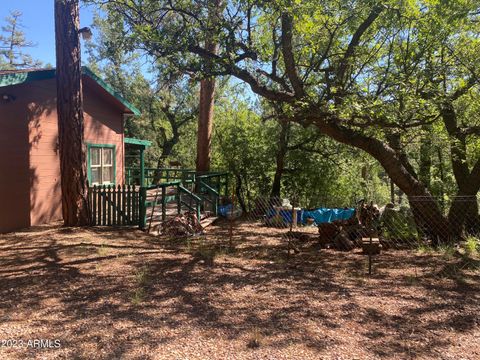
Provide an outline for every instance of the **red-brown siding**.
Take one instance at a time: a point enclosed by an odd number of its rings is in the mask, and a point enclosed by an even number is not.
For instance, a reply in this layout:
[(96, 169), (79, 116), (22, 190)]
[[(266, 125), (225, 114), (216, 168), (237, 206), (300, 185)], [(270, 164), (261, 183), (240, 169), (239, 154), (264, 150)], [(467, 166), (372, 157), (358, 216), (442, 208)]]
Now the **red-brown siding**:
[(15, 96), (16, 100), (11, 103), (0, 103), (0, 231), (3, 232), (25, 227), (30, 225), (30, 179), (29, 156), (30, 143), (29, 136), (29, 123), (32, 115), (28, 106), (29, 93), (24, 96), (25, 88), (18, 86), (9, 88), (0, 88), (0, 94), (7, 94)]
[(86, 143), (115, 145), (116, 153), (116, 184), (123, 184), (124, 174), (124, 143), (123, 116), (121, 112), (104, 101), (95, 89), (86, 86), (84, 91), (85, 135), (85, 141)]
[[(0, 104), (0, 232), (4, 232), (61, 219), (61, 198), (57, 124), (55, 79), (29, 82), (24, 84), (0, 88), (0, 94), (6, 93), (16, 96), (13, 102)], [(120, 110), (104, 100), (105, 94), (99, 94), (97, 89), (88, 85), (84, 87), (85, 142), (100, 144), (114, 144), (116, 148), (116, 183), (123, 183), (124, 154), (123, 135), (123, 116)]]

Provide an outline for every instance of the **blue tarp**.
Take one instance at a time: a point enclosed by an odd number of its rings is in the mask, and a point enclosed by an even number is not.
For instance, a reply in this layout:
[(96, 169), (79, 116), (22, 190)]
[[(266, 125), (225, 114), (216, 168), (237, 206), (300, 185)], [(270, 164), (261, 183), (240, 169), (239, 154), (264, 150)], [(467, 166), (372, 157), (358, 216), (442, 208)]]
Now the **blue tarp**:
[[(304, 224), (307, 222), (307, 218), (313, 218), (315, 223), (315, 224), (326, 223), (330, 223), (336, 220), (347, 220), (351, 218), (354, 214), (355, 210), (354, 208), (319, 208), (311, 210), (304, 210), (304, 209), (297, 211), (297, 216), (298, 222)], [(281, 210), (280, 214), (286, 223), (290, 223), (292, 220), (292, 211), (288, 210)], [(267, 218), (274, 217), (276, 213), (274, 209), (270, 209), (266, 214)]]
[(229, 204), (225, 205), (219, 205), (218, 208), (218, 213), (220, 216), (227, 217), (228, 214), (232, 212), (233, 205), (232, 204)]
[(307, 218), (313, 218), (315, 223), (315, 224), (324, 223), (330, 223), (336, 220), (347, 220), (351, 218), (354, 214), (355, 210), (354, 208), (320, 208), (312, 210), (301, 210), (300, 222), (305, 223)]

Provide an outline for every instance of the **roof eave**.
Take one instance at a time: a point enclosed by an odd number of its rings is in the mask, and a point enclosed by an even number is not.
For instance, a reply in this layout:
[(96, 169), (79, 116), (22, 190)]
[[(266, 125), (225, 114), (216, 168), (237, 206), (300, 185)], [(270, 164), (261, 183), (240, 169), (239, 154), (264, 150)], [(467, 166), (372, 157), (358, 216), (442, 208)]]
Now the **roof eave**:
[(125, 99), (108, 84), (104, 81), (86, 66), (82, 66), (82, 74), (89, 76), (91, 78), (106, 91), (112, 96), (118, 100), (129, 112), (126, 111), (125, 113), (137, 116), (140, 116), (141, 114), (140, 110), (138, 109), (132, 104)]
[[(47, 70), (39, 70), (2, 74), (0, 77), (0, 87), (16, 85), (33, 81), (50, 79), (55, 78), (56, 70), (54, 69), (49, 69)], [(86, 66), (82, 66), (82, 75), (86, 75), (96, 82), (100, 87), (122, 104), (124, 108), (124, 113), (137, 116), (141, 115), (141, 111), (125, 99), (109, 85)]]

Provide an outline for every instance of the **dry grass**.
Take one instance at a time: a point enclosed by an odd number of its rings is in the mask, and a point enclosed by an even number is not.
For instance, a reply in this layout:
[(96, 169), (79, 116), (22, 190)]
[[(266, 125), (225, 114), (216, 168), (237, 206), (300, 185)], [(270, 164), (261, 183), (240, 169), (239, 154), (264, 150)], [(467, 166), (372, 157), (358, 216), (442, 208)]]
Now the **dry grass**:
[(375, 258), (374, 275), (368, 278), (366, 258), (358, 252), (345, 253), (319, 249), (315, 243), (300, 244), (301, 253), (287, 257), (282, 235), (286, 230), (269, 229), (252, 223), (242, 223), (235, 226), (234, 247), (230, 246), (227, 226), (210, 227), (205, 238), (185, 240), (156, 238), (135, 230), (90, 229), (74, 230), (48, 226), (12, 234), (0, 235), (0, 340), (60, 339), (61, 348), (47, 349), (1, 347), (1, 359), (33, 358), (140, 359), (258, 359), (366, 359), (385, 358), (480, 359), (480, 279), (478, 258), (413, 251), (388, 251)]

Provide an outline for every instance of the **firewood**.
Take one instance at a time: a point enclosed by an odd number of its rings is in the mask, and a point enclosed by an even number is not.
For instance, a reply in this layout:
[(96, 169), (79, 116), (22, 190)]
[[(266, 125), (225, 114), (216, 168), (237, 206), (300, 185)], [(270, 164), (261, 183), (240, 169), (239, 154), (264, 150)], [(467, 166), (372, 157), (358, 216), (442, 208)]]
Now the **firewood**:
[(322, 223), (318, 225), (319, 234), (321, 240), (327, 240), (332, 241), (335, 236), (337, 235), (340, 230), (339, 226), (338, 226), (334, 223)]
[(353, 249), (356, 245), (350, 240), (348, 235), (345, 230), (341, 230), (335, 237), (333, 241), (333, 247), (337, 250), (345, 251), (349, 251)]

